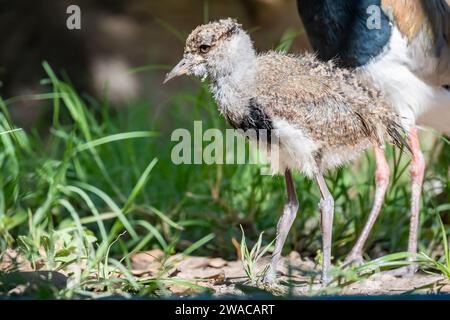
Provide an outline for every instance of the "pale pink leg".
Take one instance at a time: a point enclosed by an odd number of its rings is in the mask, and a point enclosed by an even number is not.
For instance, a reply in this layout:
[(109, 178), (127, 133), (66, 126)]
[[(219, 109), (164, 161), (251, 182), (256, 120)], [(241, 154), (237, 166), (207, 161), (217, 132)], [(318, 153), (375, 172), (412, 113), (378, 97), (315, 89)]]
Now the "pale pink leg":
[(331, 263), (332, 230), (334, 211), (334, 199), (329, 191), (325, 181), (322, 174), (319, 173), (315, 176), (320, 190), (321, 195), (321, 199), (319, 205), (320, 212), (321, 216), (321, 227), (323, 251), (322, 279), (322, 283), (326, 285), (330, 282), (330, 278), (328, 273)]
[(279, 220), (277, 227), (277, 236), (275, 244), (275, 248), (272, 254), (272, 259), (267, 272), (263, 281), (267, 283), (273, 282), (276, 278), (276, 272), (277, 268), (281, 255), (282, 250), (289, 232), (296, 217), (299, 205), (298, 202), (293, 179), (291, 171), (288, 168), (285, 173), (285, 177), (288, 200), (284, 207), (282, 216)]
[(345, 260), (343, 264), (349, 264), (353, 262), (359, 263), (363, 262), (362, 254), (364, 246), (379, 214), (383, 203), (386, 191), (389, 183), (390, 171), (385, 155), (384, 149), (380, 146), (375, 147), (376, 165), (377, 167), (375, 175), (376, 188), (374, 204), (364, 228), (355, 245)]
[(425, 160), (420, 148), (418, 130), (415, 128), (410, 130), (410, 146), (412, 150), (413, 154), (411, 166), (412, 189), (411, 202), (410, 225), (408, 247), (408, 252), (413, 253), (417, 253), (418, 230), (419, 224), (420, 202), (421, 195), (423, 182), (424, 178), (425, 164)]
[[(417, 253), (418, 229), (419, 223), (420, 203), (420, 199), (424, 177), (425, 165), (424, 157), (420, 149), (419, 137), (417, 128), (412, 128), (409, 133), (409, 137), (410, 147), (412, 151), (411, 174), (412, 181), (411, 200), (410, 223), (408, 246), (408, 252), (413, 253)], [(413, 265), (385, 272), (387, 274), (398, 276), (411, 275), (417, 270), (417, 265)], [(415, 260), (412, 258), (408, 260)]]

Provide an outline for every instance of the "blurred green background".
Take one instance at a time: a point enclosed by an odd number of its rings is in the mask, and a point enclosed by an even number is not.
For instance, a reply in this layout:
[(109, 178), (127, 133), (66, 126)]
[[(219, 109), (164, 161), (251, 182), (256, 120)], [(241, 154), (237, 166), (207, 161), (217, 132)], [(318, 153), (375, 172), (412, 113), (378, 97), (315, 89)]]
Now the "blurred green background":
[[(7, 97), (33, 93), (42, 90), (39, 86), (39, 81), (45, 74), (40, 63), (46, 59), (55, 70), (65, 71), (79, 90), (98, 96), (102, 93), (106, 81), (110, 86), (109, 98), (116, 106), (123, 107), (132, 100), (146, 99), (158, 103), (168, 98), (173, 91), (180, 89), (175, 86), (162, 89), (161, 81), (166, 70), (159, 70), (129, 74), (128, 70), (146, 65), (173, 65), (182, 53), (186, 35), (196, 26), (204, 21), (206, 15), (212, 19), (227, 17), (236, 17), (248, 29), (252, 30), (252, 36), (257, 47), (262, 50), (272, 48), (287, 29), (298, 30), (302, 27), (297, 13), (295, 0), (212, 0), (207, 3), (202, 0), (129, 0), (22, 1), (1, 0), (0, 29), (3, 49), (0, 53), (0, 94)], [(30, 102), (15, 105), (15, 113), (21, 113), (21, 121), (29, 125), (42, 112), (42, 108), (33, 108)], [(66, 28), (66, 21), (69, 16), (66, 12), (67, 7), (74, 4), (81, 8), (81, 30), (70, 30)], [(302, 35), (297, 38), (293, 45), (293, 51), (299, 51), (307, 46), (306, 36)], [(178, 81), (178, 86), (189, 86), (189, 80)]]

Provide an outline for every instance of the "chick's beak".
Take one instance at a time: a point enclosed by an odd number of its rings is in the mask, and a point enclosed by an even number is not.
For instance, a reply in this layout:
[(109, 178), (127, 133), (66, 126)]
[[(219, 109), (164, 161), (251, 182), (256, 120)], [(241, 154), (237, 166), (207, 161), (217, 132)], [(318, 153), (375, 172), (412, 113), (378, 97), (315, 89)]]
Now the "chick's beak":
[(184, 58), (168, 73), (167, 73), (164, 81), (163, 84), (165, 84), (169, 81), (174, 78), (185, 74), (188, 73), (189, 70), (191, 66), (191, 62), (186, 58)]

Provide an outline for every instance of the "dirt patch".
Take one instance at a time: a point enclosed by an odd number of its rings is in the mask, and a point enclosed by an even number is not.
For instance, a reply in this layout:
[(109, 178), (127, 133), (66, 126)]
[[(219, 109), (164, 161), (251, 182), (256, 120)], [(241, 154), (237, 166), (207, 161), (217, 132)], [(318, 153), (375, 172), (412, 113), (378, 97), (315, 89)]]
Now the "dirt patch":
[[(207, 293), (217, 297), (224, 296), (248, 295), (261, 294), (304, 296), (320, 294), (359, 295), (394, 295), (412, 293), (428, 294), (439, 293), (450, 293), (450, 282), (439, 275), (427, 274), (420, 272), (411, 277), (400, 277), (379, 273), (356, 280), (350, 280), (345, 277), (325, 288), (319, 286), (320, 271), (316, 263), (309, 259), (302, 258), (297, 252), (293, 252), (281, 259), (278, 269), (277, 285), (268, 286), (258, 283), (251, 285), (240, 261), (228, 261), (221, 258), (175, 255), (167, 256), (160, 250), (152, 250), (135, 254), (130, 257), (131, 263), (131, 273), (140, 280), (158, 280), (168, 293), (178, 296)], [(7, 250), (0, 255), (0, 294), (15, 295), (32, 294), (36, 292), (44, 292), (45, 298), (46, 291), (64, 289), (70, 282), (75, 273), (64, 270), (56, 272), (34, 269), (28, 260), (13, 250)], [(261, 259), (255, 267), (255, 274), (260, 273), (268, 264), (270, 256)]]
[[(358, 295), (387, 295), (411, 293), (450, 293), (450, 282), (439, 275), (426, 274), (419, 272), (411, 277), (395, 277), (391, 275), (375, 274), (355, 282), (349, 281), (331, 286), (327, 288), (321, 288), (318, 283), (320, 273), (316, 264), (311, 260), (302, 258), (297, 252), (292, 252), (287, 256), (282, 258), (278, 270), (279, 276), (277, 280), (278, 285), (269, 287), (258, 284), (254, 285), (250, 284), (240, 261), (228, 261), (218, 258), (197, 257), (193, 256), (185, 257), (178, 255), (167, 257), (160, 250), (155, 250), (145, 253), (140, 253), (132, 257), (133, 269), (134, 274), (138, 273), (142, 276), (153, 277), (160, 277), (164, 276), (179, 281), (168, 285), (168, 289), (175, 295), (187, 295), (200, 292), (207, 287), (214, 296), (253, 294), (257, 292), (264, 292), (277, 295), (285, 294), (300, 295), (327, 294)], [(256, 266), (256, 272), (262, 271), (269, 261), (270, 257), (264, 257)], [(192, 288), (191, 283), (200, 286)]]

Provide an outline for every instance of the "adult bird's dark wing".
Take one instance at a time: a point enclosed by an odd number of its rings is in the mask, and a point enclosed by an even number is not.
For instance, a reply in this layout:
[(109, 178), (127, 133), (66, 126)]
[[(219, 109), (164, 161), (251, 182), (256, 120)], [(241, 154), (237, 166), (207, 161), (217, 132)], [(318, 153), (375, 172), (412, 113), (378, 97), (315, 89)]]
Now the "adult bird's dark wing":
[(410, 59), (410, 63), (409, 67), (413, 73), (430, 85), (437, 86), (441, 86), (450, 84), (450, 0), (381, 0), (381, 4), (383, 11), (408, 41), (408, 54)]

